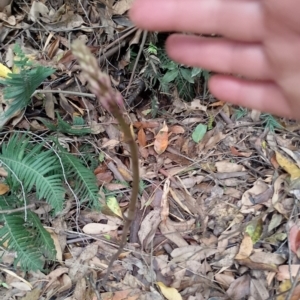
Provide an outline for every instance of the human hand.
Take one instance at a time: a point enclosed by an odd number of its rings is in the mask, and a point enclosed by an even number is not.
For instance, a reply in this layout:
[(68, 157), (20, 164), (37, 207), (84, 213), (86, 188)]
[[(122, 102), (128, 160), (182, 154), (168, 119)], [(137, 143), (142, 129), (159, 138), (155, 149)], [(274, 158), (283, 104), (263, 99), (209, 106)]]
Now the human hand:
[(206, 38), (198, 36), (179, 34), (174, 34), (169, 37), (166, 43), (166, 49), (171, 58), (183, 64), (204, 68), (219, 73), (210, 78), (209, 87), (212, 94), (219, 99), (258, 110), (292, 118), (300, 118), (300, 0), (175, 0), (136, 0), (130, 12), (131, 18), (136, 25), (144, 29), (155, 31), (190, 32), (196, 34), (218, 34), (223, 38)]

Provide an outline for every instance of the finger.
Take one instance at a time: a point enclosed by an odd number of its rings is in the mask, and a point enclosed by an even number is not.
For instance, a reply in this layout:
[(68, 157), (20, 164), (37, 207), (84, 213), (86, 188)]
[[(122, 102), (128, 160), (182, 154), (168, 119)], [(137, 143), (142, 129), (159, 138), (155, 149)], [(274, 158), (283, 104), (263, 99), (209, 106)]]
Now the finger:
[(183, 64), (195, 66), (220, 73), (227, 73), (239, 75), (252, 79), (271, 80), (272, 74), (262, 48), (260, 44), (255, 44), (236, 42), (228, 40), (216, 38), (205, 38), (183, 35), (171, 35), (167, 41), (166, 46), (167, 51), (171, 58)]
[(211, 77), (209, 84), (209, 88), (212, 94), (218, 99), (238, 105), (250, 108), (284, 117), (293, 118), (300, 118), (298, 110), (294, 108), (287, 102), (279, 88), (274, 84), (270, 82), (249, 81), (229, 76), (221, 75), (216, 75)]
[(130, 12), (131, 18), (136, 25), (147, 30), (158, 31), (170, 31), (189, 32), (203, 34), (217, 34), (225, 36), (229, 38), (244, 41), (256, 41), (260, 40), (263, 30), (263, 26), (261, 6), (261, 1), (255, 0), (185, 0), (136, 0)]

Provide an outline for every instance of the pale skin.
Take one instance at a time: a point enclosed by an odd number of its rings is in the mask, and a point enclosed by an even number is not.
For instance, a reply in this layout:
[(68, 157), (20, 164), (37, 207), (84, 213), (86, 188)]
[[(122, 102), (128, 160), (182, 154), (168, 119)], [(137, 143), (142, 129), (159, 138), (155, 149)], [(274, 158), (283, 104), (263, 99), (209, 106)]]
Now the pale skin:
[[(210, 91), (218, 99), (230, 102), (234, 104), (286, 117), (300, 119), (300, 0), (136, 0), (130, 12), (130, 16), (133, 22), (141, 28), (153, 31), (179, 32), (170, 36), (166, 43), (166, 49), (171, 58), (183, 64), (204, 68), (219, 73), (211, 77), (209, 84)], [(208, 38), (200, 37), (199, 34), (219, 34), (222, 38)], [(191, 33), (196, 35), (179, 34), (180, 32)]]

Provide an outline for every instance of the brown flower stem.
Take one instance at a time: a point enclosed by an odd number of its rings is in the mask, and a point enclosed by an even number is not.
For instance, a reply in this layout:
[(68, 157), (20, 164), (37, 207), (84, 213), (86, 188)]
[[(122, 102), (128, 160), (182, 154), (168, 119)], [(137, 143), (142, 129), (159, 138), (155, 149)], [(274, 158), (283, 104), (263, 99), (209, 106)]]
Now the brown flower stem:
[(128, 144), (130, 148), (131, 155), (132, 175), (133, 178), (131, 199), (129, 204), (128, 215), (123, 217), (125, 221), (124, 223), (122, 236), (120, 244), (118, 250), (111, 259), (102, 283), (102, 286), (105, 287), (108, 277), (113, 265), (114, 261), (118, 258), (122, 251), (126, 243), (128, 233), (129, 233), (130, 226), (134, 218), (139, 189), (139, 167), (138, 152), (136, 143), (133, 136), (132, 137), (131, 131), (129, 126), (124, 119), (122, 114), (118, 106), (114, 104), (110, 107), (110, 111), (116, 119), (117, 119), (124, 134), (125, 140)]
[(120, 93), (112, 89), (109, 76), (100, 70), (96, 59), (85, 45), (78, 40), (73, 43), (72, 48), (73, 54), (78, 60), (81, 66), (83, 74), (90, 86), (91, 91), (93, 92), (98, 99), (99, 103), (105, 108), (117, 119), (124, 134), (125, 140), (128, 144), (130, 148), (131, 154), (132, 174), (133, 178), (131, 199), (129, 205), (128, 215), (124, 217), (124, 224), (121, 242), (117, 251), (112, 257), (103, 280), (102, 286), (105, 286), (114, 261), (116, 260), (122, 251), (126, 242), (131, 223), (134, 218), (139, 188), (139, 166), (137, 146), (133, 137), (129, 126), (123, 117), (122, 111), (124, 108), (124, 102)]

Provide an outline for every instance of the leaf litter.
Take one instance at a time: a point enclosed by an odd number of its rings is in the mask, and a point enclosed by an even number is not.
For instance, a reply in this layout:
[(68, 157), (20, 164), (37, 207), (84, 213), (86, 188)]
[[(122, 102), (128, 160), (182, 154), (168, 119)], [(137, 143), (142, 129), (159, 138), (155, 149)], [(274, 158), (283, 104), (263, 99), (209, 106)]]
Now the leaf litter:
[[(79, 211), (73, 199), (67, 199), (63, 213), (54, 218), (49, 215), (50, 207), (42, 203), (35, 211), (54, 240), (57, 261), (48, 263), (44, 271), (25, 272), (13, 267), (15, 254), (4, 247), (1, 250), (1, 299), (108, 299), (112, 300), (131, 299), (299, 299), (300, 224), (298, 216), (300, 192), (299, 124), (288, 120), (278, 120), (282, 126), (274, 131), (264, 127), (260, 112), (251, 111), (237, 118), (239, 108), (228, 105), (204, 93), (203, 82), (199, 81), (199, 92), (190, 103), (179, 97), (175, 87), (170, 95), (159, 94), (159, 115), (151, 116), (153, 109), (148, 91), (137, 96), (127, 116), (139, 148), (141, 181), (138, 208), (126, 246), (113, 266), (106, 287), (101, 285), (111, 257), (116, 251), (121, 238), (124, 219), (127, 213), (132, 176), (129, 150), (115, 120), (98, 107), (79, 71), (79, 67), (70, 50), (69, 40), (82, 39), (97, 57), (101, 67), (109, 72), (112, 83), (124, 94), (129, 79), (127, 66), (134, 60), (135, 45), (141, 44), (142, 32), (134, 30), (127, 14), (132, 1), (128, 0), (91, 2), (86, 0), (80, 2), (47, 0), (42, 2), (34, 1), (26, 6), (7, 0), (0, 13), (2, 50), (7, 62), (0, 65), (0, 77), (6, 77), (13, 67), (11, 55), (13, 44), (19, 43), (26, 56), (44, 66), (54, 67), (56, 71), (51, 77), (51, 85), (43, 85), (24, 114), (17, 115), (6, 123), (10, 130), (32, 130), (40, 134), (47, 129), (43, 120), (56, 124), (58, 114), (71, 124), (79, 115), (92, 130), (92, 134), (78, 137), (62, 132), (58, 133), (60, 142), (71, 153), (77, 153), (84, 145), (95, 158), (91, 166), (97, 178), (100, 202), (105, 206), (101, 214), (82, 204)], [(145, 80), (144, 73), (147, 66), (141, 61), (135, 80)], [(9, 193), (9, 187), (1, 183), (1, 193)]]

